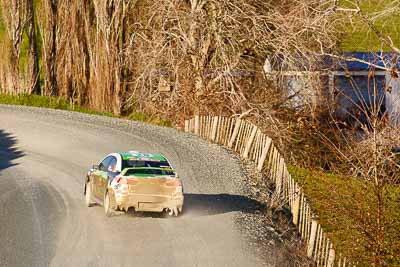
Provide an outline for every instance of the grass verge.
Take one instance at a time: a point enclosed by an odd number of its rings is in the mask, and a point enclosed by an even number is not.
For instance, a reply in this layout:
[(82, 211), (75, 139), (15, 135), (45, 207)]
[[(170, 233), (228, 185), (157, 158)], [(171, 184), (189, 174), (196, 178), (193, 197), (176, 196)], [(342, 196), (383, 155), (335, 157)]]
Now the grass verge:
[[(361, 19), (355, 17), (351, 20), (345, 19), (347, 24), (344, 30), (343, 28), (344, 35), (340, 45), (341, 49), (346, 52), (376, 52), (381, 51), (388, 52), (392, 50), (388, 46), (384, 45), (380, 39), (375, 35)], [(393, 10), (394, 4), (393, 0), (364, 0), (360, 2), (361, 11), (373, 18), (375, 18), (374, 23), (377, 29), (382, 32), (383, 35), (391, 37), (395, 46), (400, 47), (400, 14), (393, 12), (387, 13), (384, 15), (376, 16), (377, 12), (380, 12), (384, 10)], [(355, 7), (345, 0), (339, 0), (342, 6), (350, 8), (354, 8)]]
[(112, 113), (108, 112), (101, 112), (97, 111), (87, 108), (75, 105), (71, 105), (69, 102), (62, 98), (58, 97), (51, 97), (35, 95), (15, 95), (1, 94), (0, 92), (0, 104), (18, 105), (38, 107), (72, 111), (96, 115), (108, 116), (110, 117), (123, 118), (131, 120), (144, 122), (156, 125), (167, 127), (172, 127), (172, 123), (168, 120), (152, 117), (140, 112), (132, 112), (129, 114), (121, 116), (117, 116)]
[[(336, 251), (354, 262), (358, 262), (362, 266), (370, 266), (372, 259), (371, 245), (374, 241), (371, 235), (373, 233), (375, 221), (372, 215), (376, 210), (376, 199), (371, 185), (366, 181), (349, 177), (343, 177), (318, 171), (307, 170), (289, 165), (289, 171), (294, 179), (302, 186), (313, 210), (318, 216), (318, 220), (336, 247)], [(384, 259), (388, 266), (400, 266), (400, 186), (391, 185), (386, 187), (385, 198), (385, 223), (386, 233), (384, 245), (386, 249)]]

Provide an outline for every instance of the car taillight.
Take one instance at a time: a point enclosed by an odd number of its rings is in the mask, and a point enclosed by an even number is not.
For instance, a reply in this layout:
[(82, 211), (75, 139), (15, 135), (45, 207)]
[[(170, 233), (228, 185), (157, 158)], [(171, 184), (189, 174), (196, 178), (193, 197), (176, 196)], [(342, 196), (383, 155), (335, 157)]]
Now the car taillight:
[(120, 184), (126, 184), (127, 183), (126, 179), (120, 176), (118, 176), (115, 178), (117, 183)]
[(118, 184), (122, 185), (120, 184), (125, 184), (134, 185), (138, 183), (139, 182), (135, 179), (131, 178), (127, 178), (119, 176), (115, 177), (116, 180), (115, 180)]

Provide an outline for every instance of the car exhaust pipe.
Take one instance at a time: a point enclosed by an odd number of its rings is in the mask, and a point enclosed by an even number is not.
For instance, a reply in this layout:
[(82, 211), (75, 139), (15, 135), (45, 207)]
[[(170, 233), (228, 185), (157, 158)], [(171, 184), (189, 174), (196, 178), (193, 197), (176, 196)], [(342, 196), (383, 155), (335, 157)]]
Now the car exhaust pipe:
[(178, 208), (176, 207), (172, 208), (167, 208), (167, 212), (169, 216), (176, 216), (174, 217), (178, 216), (179, 212), (178, 213)]

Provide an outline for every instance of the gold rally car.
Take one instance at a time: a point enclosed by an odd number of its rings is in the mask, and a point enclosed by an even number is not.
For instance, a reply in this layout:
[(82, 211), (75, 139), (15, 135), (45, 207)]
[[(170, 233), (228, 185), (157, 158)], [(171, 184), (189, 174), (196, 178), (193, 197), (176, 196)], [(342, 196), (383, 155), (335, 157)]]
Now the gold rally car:
[(134, 151), (120, 153), (113, 153), (106, 156), (98, 165), (94, 165), (87, 173), (84, 185), (85, 203), (89, 207), (96, 203), (103, 205), (106, 216), (110, 216), (114, 210), (127, 212), (129, 208), (135, 211), (166, 212), (172, 216), (176, 216), (182, 212), (183, 202), (183, 189), (181, 181), (167, 159), (161, 155), (145, 153)]

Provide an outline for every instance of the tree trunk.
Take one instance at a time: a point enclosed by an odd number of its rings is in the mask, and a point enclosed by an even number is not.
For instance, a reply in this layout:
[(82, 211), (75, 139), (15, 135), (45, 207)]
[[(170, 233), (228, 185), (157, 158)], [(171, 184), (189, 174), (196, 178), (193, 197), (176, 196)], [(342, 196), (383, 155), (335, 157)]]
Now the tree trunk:
[(22, 40), (24, 25), (26, 18), (26, 2), (21, 0), (1, 0), (0, 3), (1, 14), (8, 33), (10, 42), (9, 59), (10, 69), (12, 73), (10, 75), (12, 84), (11, 89), (11, 93), (17, 94), (15, 93), (21, 92), (20, 83), (20, 72), (19, 67), (20, 51)]
[(89, 103), (88, 91), (90, 87), (90, 78), (91, 80), (90, 73), (91, 66), (90, 64), (91, 60), (90, 55), (90, 30), (92, 26), (93, 28), (92, 21), (94, 21), (93, 15), (90, 11), (90, 1), (86, 0), (81, 2), (81, 13), (77, 15), (80, 21), (78, 31), (78, 39), (79, 45), (82, 49), (83, 55), (82, 53), (83, 58), (82, 61), (83, 66), (82, 85), (79, 89), (79, 100), (78, 105), (88, 105)]
[(29, 64), (30, 64), (29, 68), (30, 72), (30, 83), (31, 87), (30, 92), (36, 94), (41, 94), (41, 90), (39, 82), (39, 56), (37, 44), (36, 24), (35, 20), (35, 16), (34, 5), (33, 0), (27, 0), (27, 19), (28, 17), (27, 26), (27, 33), (29, 40), (29, 56), (30, 60)]
[(48, 33), (48, 38), (46, 66), (47, 77), (46, 80), (46, 95), (57, 95), (57, 78), (56, 67), (57, 45), (57, 28), (58, 0), (47, 0), (47, 7), (49, 8), (48, 27), (49, 32)]

